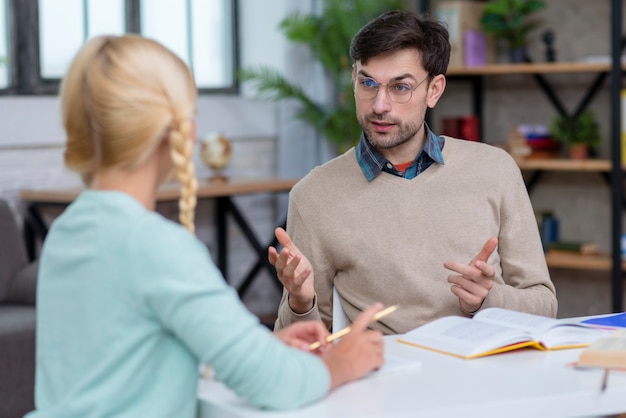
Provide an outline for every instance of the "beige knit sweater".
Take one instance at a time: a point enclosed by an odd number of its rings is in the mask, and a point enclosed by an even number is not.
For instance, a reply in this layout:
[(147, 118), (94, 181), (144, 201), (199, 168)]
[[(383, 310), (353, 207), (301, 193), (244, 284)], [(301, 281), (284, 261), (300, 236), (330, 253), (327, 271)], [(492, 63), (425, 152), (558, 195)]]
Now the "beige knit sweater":
[(518, 166), (505, 151), (486, 144), (446, 138), (443, 154), (444, 164), (434, 164), (416, 178), (409, 180), (383, 172), (368, 184), (357, 162), (354, 148), (312, 171), (295, 186), (290, 194), (287, 230), (294, 242), (312, 263), (317, 297), (315, 306), (307, 314), (297, 315), (288, 307), (286, 291), (280, 303), (276, 329), (298, 320), (321, 318), (330, 327), (332, 320), (332, 286), (336, 287), (347, 316), (351, 321), (363, 310), (374, 302), (381, 302), (385, 305), (399, 304), (399, 309), (372, 326), (388, 334), (403, 333), (436, 318), (449, 315), (464, 315), (447, 279), (451, 272), (442, 267), (445, 261), (470, 262), (490, 236), (499, 237), (499, 245), (488, 261), (496, 270), (495, 283), (482, 307), (500, 307), (555, 317), (557, 309), (557, 300), (545, 261), (535, 216)]

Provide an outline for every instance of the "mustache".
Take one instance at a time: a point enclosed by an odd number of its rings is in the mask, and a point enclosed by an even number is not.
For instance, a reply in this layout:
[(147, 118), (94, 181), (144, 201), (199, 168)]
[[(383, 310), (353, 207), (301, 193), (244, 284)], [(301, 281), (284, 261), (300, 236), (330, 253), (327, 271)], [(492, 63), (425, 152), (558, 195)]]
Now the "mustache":
[(376, 122), (380, 123), (380, 122), (388, 124), (398, 124), (398, 120), (391, 118), (387, 118), (385, 114), (369, 113), (366, 117), (367, 120), (371, 122)]

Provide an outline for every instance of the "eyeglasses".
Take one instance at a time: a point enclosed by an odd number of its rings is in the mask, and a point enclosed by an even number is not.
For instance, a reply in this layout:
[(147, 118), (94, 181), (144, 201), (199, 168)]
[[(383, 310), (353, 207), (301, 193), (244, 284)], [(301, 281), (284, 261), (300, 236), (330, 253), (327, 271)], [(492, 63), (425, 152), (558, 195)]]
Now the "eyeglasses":
[(410, 83), (405, 82), (379, 83), (371, 77), (359, 77), (353, 80), (353, 89), (356, 97), (362, 100), (372, 100), (376, 97), (381, 87), (386, 87), (390, 100), (400, 104), (408, 102), (412, 97), (412, 93), (425, 81), (430, 77), (428, 75), (413, 88)]

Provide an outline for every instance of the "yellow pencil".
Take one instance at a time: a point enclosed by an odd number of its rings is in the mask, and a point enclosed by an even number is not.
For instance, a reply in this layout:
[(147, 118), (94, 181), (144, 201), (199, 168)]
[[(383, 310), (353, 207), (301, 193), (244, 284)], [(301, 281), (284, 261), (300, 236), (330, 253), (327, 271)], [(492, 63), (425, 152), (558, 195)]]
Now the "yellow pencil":
[[(397, 310), (398, 305), (393, 305), (382, 310), (375, 314), (371, 321), (371, 323), (375, 322), (379, 320), (385, 316)], [(326, 342), (330, 343), (331, 342), (343, 336), (344, 336), (350, 332), (351, 328), (349, 325), (348, 327), (341, 329), (341, 330), (326, 337)], [(309, 348), (311, 350), (315, 350), (321, 346), (321, 342), (318, 341), (311, 344)]]

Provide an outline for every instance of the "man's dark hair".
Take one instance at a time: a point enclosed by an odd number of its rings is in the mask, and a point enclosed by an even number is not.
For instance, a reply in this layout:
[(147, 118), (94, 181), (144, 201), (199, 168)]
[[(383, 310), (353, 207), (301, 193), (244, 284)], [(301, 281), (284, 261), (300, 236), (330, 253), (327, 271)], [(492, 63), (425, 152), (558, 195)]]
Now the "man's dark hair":
[(431, 78), (439, 74), (445, 74), (449, 63), (450, 53), (450, 47), (448, 30), (442, 23), (422, 17), (412, 12), (404, 10), (394, 10), (383, 14), (375, 18), (362, 27), (352, 40), (350, 48), (350, 55), (353, 60), (366, 64), (371, 58), (405, 49), (416, 49), (420, 54), (423, 68), (427, 71)]

